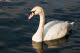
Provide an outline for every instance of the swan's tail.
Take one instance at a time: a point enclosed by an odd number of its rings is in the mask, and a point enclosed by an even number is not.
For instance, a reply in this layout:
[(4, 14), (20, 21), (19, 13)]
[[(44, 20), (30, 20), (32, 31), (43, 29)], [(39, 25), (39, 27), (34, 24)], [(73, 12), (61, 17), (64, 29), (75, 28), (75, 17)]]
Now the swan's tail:
[(74, 24), (74, 22), (71, 22), (69, 26), (69, 32), (71, 30)]
[(69, 23), (72, 25), (75, 23), (73, 22)]

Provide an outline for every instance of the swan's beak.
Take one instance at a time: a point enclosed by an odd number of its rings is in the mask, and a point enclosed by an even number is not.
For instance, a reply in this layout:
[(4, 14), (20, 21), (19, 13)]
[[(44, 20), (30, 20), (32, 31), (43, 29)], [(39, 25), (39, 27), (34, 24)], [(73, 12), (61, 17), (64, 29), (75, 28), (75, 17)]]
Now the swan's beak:
[(29, 19), (30, 19), (35, 15), (32, 11), (30, 15), (28, 18)]

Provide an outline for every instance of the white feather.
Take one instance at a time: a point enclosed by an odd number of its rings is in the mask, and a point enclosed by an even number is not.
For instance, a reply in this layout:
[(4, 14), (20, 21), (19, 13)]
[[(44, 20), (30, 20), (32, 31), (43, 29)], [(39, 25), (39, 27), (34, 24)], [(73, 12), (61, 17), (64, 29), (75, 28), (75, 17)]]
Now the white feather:
[(49, 22), (44, 26), (45, 20), (45, 16), (44, 11), (41, 7), (37, 6), (35, 7), (30, 11), (35, 11), (35, 15), (39, 14), (40, 18), (39, 28), (38, 28), (37, 32), (33, 35), (32, 40), (36, 42), (40, 42), (45, 41), (52, 40), (64, 37), (67, 33), (71, 30), (74, 23), (75, 22), (70, 23), (67, 21), (63, 22), (65, 21), (59, 21), (57, 20)]

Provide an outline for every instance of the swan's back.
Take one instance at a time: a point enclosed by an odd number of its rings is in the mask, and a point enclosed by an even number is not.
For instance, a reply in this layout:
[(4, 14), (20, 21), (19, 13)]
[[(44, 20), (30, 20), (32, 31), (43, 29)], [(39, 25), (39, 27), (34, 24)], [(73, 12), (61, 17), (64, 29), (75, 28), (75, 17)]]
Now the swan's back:
[(51, 27), (59, 23), (60, 23), (64, 22), (62, 21), (54, 20), (56, 21), (51, 21), (46, 24), (45, 23), (44, 30), (44, 36), (46, 34)]
[(44, 31), (43, 38), (44, 42), (46, 40), (51, 40), (63, 37), (71, 30), (73, 23), (69, 23), (68, 21), (63, 22), (65, 21), (61, 21), (55, 20), (57, 21), (52, 21), (48, 23), (44, 26)]

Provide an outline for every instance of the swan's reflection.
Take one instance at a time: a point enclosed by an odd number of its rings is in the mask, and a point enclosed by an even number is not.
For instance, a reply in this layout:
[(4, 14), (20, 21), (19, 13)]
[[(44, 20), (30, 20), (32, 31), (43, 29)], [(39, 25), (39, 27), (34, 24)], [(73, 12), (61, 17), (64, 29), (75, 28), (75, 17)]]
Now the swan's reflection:
[(42, 45), (44, 44), (42, 42), (38, 43), (36, 42), (32, 42), (33, 48), (36, 49), (37, 52), (39, 53), (43, 53), (43, 46), (46, 46), (47, 45), (47, 47), (45, 48), (58, 48), (63, 46), (63, 42), (64, 43), (68, 41), (68, 37), (69, 36), (58, 39), (49, 41), (47, 41), (44, 42), (46, 45)]
[(59, 39), (49, 41), (45, 41), (45, 42), (47, 46), (47, 48), (58, 48), (63, 46), (63, 42), (64, 43), (68, 41), (68, 37), (64, 37)]
[(43, 53), (43, 43), (42, 42), (36, 43), (38, 42), (34, 42), (32, 41), (33, 48), (36, 49), (37, 52), (39, 53)]

